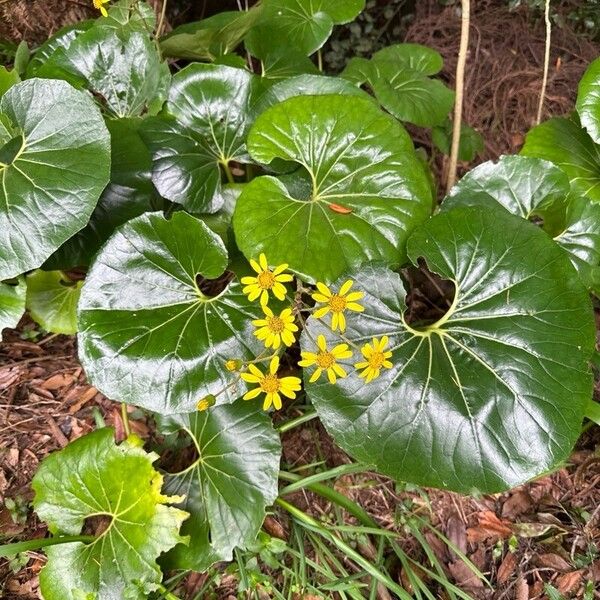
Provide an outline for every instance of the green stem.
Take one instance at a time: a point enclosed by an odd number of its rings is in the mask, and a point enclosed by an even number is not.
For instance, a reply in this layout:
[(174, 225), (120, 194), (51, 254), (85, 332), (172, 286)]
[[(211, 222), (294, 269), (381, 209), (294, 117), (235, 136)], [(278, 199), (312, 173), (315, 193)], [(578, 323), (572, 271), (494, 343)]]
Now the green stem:
[(322, 72), (323, 70), (323, 58), (321, 49), (320, 48), (317, 52), (317, 66), (319, 71)]
[(13, 543), (2, 545), (0, 547), (0, 557), (12, 556), (22, 552), (26, 552), (40, 549), (46, 547), (66, 543), (79, 542), (90, 543), (97, 539), (93, 536), (80, 535), (78, 536), (68, 536), (45, 538), (39, 538), (22, 542)]
[(274, 501), (282, 508), (303, 525), (319, 534), (335, 546), (370, 575), (379, 581), (398, 596), (404, 600), (412, 600), (408, 593), (388, 576), (381, 572), (367, 560), (350, 546), (333, 534), (325, 527), (313, 518), (293, 505), (280, 498)]
[[(311, 491), (336, 504), (352, 515), (360, 522), (367, 527), (379, 528), (378, 525), (362, 507), (344, 495), (330, 487), (320, 483), (311, 483), (307, 485), (299, 486), (298, 489), (305, 487)], [(300, 476), (292, 473), (280, 472), (280, 478), (286, 480), (295, 482), (304, 479)], [(287, 494), (291, 492), (284, 492)]]
[(277, 429), (278, 433), (282, 434), (293, 429), (298, 426), (302, 424), (310, 421), (318, 416), (316, 411), (308, 411), (303, 414), (284, 423)]
[(128, 412), (126, 403), (122, 402), (121, 405), (121, 416), (125, 433), (126, 439), (131, 435), (131, 431), (130, 427), (129, 422)]
[(316, 473), (310, 476), (302, 477), (296, 473), (283, 471), (280, 472), (280, 478), (293, 483), (280, 490), (280, 495), (286, 495), (292, 493), (310, 485), (331, 479), (335, 479), (345, 475), (363, 472), (369, 469), (367, 466), (361, 463), (351, 463), (342, 465), (325, 471)]
[(224, 161), (221, 162), (228, 181), (228, 183), (232, 184), (236, 183), (234, 178), (230, 168), (228, 162)]

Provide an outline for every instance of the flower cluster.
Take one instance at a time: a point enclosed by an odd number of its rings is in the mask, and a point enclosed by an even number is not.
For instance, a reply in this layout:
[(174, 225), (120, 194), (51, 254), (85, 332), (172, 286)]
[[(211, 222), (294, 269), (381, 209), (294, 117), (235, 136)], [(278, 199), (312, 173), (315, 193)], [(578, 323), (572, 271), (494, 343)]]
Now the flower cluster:
[[(299, 285), (295, 298), (290, 298), (285, 284), (293, 282), (293, 275), (287, 272), (288, 264), (270, 266), (265, 254), (260, 254), (259, 258), (249, 262), (256, 275), (242, 277), (243, 291), (251, 302), (258, 301), (264, 314), (263, 318), (253, 320), (254, 334), (265, 346), (265, 352), (255, 360), (245, 363), (236, 359), (230, 359), (225, 362), (225, 370), (237, 374), (237, 378), (255, 386), (243, 395), (243, 400), (250, 400), (264, 394), (263, 409), (267, 410), (272, 406), (277, 410), (282, 408), (282, 396), (293, 400), (301, 387), (301, 379), (294, 376), (283, 376), (279, 373), (281, 352), (295, 343), (299, 329), (296, 319), (303, 325), (302, 312), (310, 313), (312, 317), (326, 324), (331, 331), (339, 336), (341, 342), (328, 345), (325, 335), (319, 334), (314, 341), (309, 331), (305, 329), (307, 337), (315, 343), (314, 351), (302, 351), (298, 367), (314, 369), (309, 379), (310, 384), (324, 376), (330, 384), (335, 384), (339, 378), (347, 378), (349, 363), (354, 355), (353, 348), (360, 352), (363, 358), (352, 366), (367, 383), (380, 376), (382, 369), (392, 369), (392, 352), (388, 349), (389, 337), (374, 338), (360, 348), (344, 336), (347, 327), (346, 316), (349, 312), (361, 313), (365, 308), (359, 301), (364, 298), (364, 293), (353, 289), (354, 282), (348, 279), (335, 291), (322, 282), (316, 282), (316, 290), (307, 290)], [(301, 302), (302, 293), (309, 292), (316, 305), (312, 308)], [(198, 410), (204, 410), (212, 404), (213, 396), (202, 399), (198, 404)], [(272, 299), (281, 302), (289, 301), (288, 307), (268, 305)], [(268, 369), (264, 372), (256, 364), (268, 361)]]

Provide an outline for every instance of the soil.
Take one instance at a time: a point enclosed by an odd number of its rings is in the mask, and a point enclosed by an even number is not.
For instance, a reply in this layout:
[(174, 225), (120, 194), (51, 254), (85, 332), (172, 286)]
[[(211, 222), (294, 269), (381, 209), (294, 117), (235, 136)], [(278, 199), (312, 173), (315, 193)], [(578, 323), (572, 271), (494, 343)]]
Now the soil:
[[(431, 532), (424, 534), (450, 580), (474, 598), (527, 600), (548, 597), (543, 584), (551, 583), (564, 597), (583, 598), (587, 582), (594, 582), (586, 598), (600, 598), (600, 428), (593, 426), (584, 433), (569, 463), (555, 472), (504, 494), (474, 498), (433, 490), (416, 490), (398, 485), (372, 472), (339, 478), (335, 488), (359, 502), (379, 524), (402, 534), (402, 547), (416, 559), (426, 561), (416, 540), (405, 532), (398, 508), (410, 506), (410, 512), (427, 520), (454, 543), (490, 580), (488, 588)], [(43, 457), (94, 429), (99, 418), (115, 428), (119, 439), (124, 436), (119, 407), (89, 384), (77, 359), (74, 337), (41, 334), (26, 317), (17, 330), (5, 330), (0, 349), (0, 529), (2, 537), (14, 541), (43, 536), (48, 532), (28, 506), (32, 498), (30, 481)], [(543, 23), (526, 10), (508, 11), (504, 0), (477, 0), (474, 9), (466, 91), (465, 120), (483, 134), (487, 144), (478, 161), (517, 151), (535, 119), (540, 88), (544, 39)], [(0, 38), (38, 43), (65, 24), (93, 15), (88, 2), (73, 0), (0, 0)], [(590, 61), (600, 54), (600, 47), (566, 26), (554, 30), (550, 73), (544, 117), (568, 113), (573, 107), (579, 78)], [(429, 44), (441, 52), (446, 61), (442, 77), (452, 86), (460, 25), (455, 6), (443, 6), (435, 0), (420, 0), (414, 3), (415, 19), (404, 23), (400, 40)], [(283, 436), (284, 464), (288, 470), (323, 460), (331, 467), (351, 461), (314, 421)], [(26, 566), (0, 561), (0, 598), (25, 600), (39, 598), (38, 574), (45, 561), (43, 553), (31, 552)], [(170, 2), (169, 20), (174, 23), (225, 9), (224, 3), (192, 1)], [(331, 518), (333, 507), (309, 494), (296, 494), (293, 501), (319, 518)], [(146, 440), (153, 435), (152, 424), (137, 410), (130, 415), (132, 430)], [(274, 536), (287, 537), (289, 524), (283, 515), (274, 514), (264, 526)], [(202, 575), (191, 574), (178, 592), (181, 598), (192, 598), (204, 579)], [(432, 307), (418, 305), (424, 299), (414, 292), (415, 319), (431, 317), (430, 311), (443, 309), (443, 297)], [(216, 597), (230, 599), (235, 593), (235, 581), (225, 575)], [(413, 129), (417, 142), (431, 148), (430, 138), (424, 130)], [(300, 414), (293, 403), (278, 418), (284, 419)], [(394, 577), (408, 587), (406, 573), (395, 567)], [(437, 156), (438, 174), (444, 171), (444, 159)], [(434, 594), (439, 593), (434, 581), (426, 581)], [(600, 400), (600, 382), (595, 393)], [(360, 549), (369, 558), (369, 549)], [(426, 283), (414, 289), (427, 289)]]

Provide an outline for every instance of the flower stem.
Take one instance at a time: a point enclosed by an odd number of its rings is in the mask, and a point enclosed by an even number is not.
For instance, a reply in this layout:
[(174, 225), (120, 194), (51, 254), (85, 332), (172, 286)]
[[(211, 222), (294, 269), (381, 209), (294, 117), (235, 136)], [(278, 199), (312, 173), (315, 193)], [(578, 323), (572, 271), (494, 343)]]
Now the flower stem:
[(18, 554), (24, 552), (37, 550), (42, 548), (60, 544), (78, 542), (91, 543), (96, 539), (94, 536), (81, 535), (77, 536), (68, 536), (44, 538), (39, 538), (21, 542), (6, 544), (0, 546), (0, 557), (6, 557)]
[(277, 431), (281, 434), (291, 430), (292, 429), (317, 417), (317, 413), (313, 410), (314, 411), (308, 411), (303, 414), (284, 423), (278, 427)]
[(125, 435), (127, 439), (131, 435), (131, 431), (129, 421), (127, 406), (126, 402), (121, 402), (121, 416), (123, 424)]

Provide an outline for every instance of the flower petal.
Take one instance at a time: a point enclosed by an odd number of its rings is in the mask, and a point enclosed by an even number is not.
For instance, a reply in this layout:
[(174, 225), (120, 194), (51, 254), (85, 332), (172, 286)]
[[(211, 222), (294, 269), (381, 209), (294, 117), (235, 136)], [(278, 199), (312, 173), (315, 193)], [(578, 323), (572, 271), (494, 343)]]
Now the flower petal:
[(332, 293), (329, 288), (325, 284), (321, 282), (317, 282), (316, 285), (317, 288), (320, 293), (327, 298), (331, 298), (333, 294)]
[(270, 374), (274, 375), (278, 372), (279, 364), (280, 360), (278, 356), (274, 356), (271, 360), (269, 366), (269, 370)]
[(255, 398), (260, 395), (261, 391), (262, 391), (260, 387), (258, 387), (254, 389), (247, 392), (243, 397), (244, 400), (250, 400)]
[(346, 293), (348, 293), (353, 284), (353, 280), (348, 280), (343, 283), (338, 293), (341, 296), (345, 296)]
[(262, 270), (260, 266), (255, 260), (251, 259), (250, 262), (250, 264), (253, 270), (259, 274), (263, 271)]
[(319, 378), (322, 372), (322, 370), (321, 368), (317, 368), (311, 377), (310, 376), (309, 382), (312, 383), (316, 382)]
[(267, 271), (268, 269), (268, 263), (266, 257), (264, 253), (261, 253), (259, 257), (259, 264), (263, 271)]
[(288, 269), (289, 265), (288, 266), (287, 262), (276, 267), (272, 270), (273, 275), (278, 275), (284, 271)]

